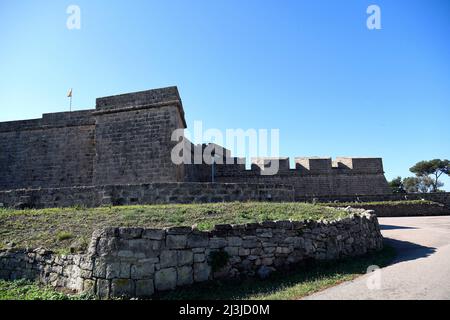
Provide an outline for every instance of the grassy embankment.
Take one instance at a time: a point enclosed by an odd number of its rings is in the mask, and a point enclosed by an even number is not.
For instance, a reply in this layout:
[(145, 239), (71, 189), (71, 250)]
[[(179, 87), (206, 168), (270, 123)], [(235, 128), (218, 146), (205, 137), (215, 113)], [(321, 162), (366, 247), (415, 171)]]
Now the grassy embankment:
[(349, 202), (327, 203), (318, 203), (318, 205), (329, 207), (345, 207), (349, 206), (357, 208), (358, 207), (362, 207), (370, 209), (370, 207), (383, 206), (393, 206), (393, 207), (401, 205), (436, 205), (437, 203), (432, 201), (426, 200), (401, 200), (399, 201), (384, 201), (362, 202)]
[[(93, 208), (76, 208), (29, 210), (0, 209), (0, 247), (14, 244), (15, 248), (42, 247), (61, 253), (66, 253), (71, 250), (76, 252), (85, 250), (94, 229), (109, 226), (136, 226), (157, 228), (161, 227), (195, 225), (201, 230), (210, 230), (215, 224), (226, 223), (238, 224), (268, 220), (299, 220), (310, 219), (319, 220), (324, 219), (331, 220), (344, 217), (348, 214), (344, 211), (312, 204), (296, 203), (222, 203), (216, 204), (129, 206)], [(369, 265), (385, 266), (394, 255), (389, 247), (380, 252), (369, 256), (304, 266), (290, 273), (276, 273), (270, 279), (263, 281), (252, 279), (237, 283), (209, 283), (197, 285), (192, 288), (178, 290), (157, 297), (163, 299), (297, 299), (364, 274)], [(20, 280), (22, 281), (0, 281), (0, 299), (85, 299), (90, 298), (85, 296), (73, 296), (58, 292), (50, 288)]]
[(33, 210), (22, 210), (0, 209), (0, 249), (12, 243), (17, 248), (32, 248), (41, 247), (61, 253), (67, 253), (71, 250), (75, 252), (82, 252), (88, 246), (93, 230), (109, 226), (142, 227), (157, 228), (175, 226), (189, 226), (196, 225), (201, 230), (210, 230), (217, 224), (226, 223), (237, 224), (270, 220), (336, 219), (345, 216), (346, 212), (340, 210), (302, 203), (249, 203), (190, 204), (186, 205), (154, 205), (126, 206), (91, 208), (61, 208)]

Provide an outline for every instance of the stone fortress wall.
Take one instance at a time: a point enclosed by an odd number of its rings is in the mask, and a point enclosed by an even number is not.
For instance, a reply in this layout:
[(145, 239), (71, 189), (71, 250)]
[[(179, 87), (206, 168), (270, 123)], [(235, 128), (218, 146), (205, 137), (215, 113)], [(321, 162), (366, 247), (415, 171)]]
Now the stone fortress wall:
[[(5, 122), (0, 123), (0, 202), (7, 206), (30, 205), (52, 206), (56, 203), (65, 206), (86, 199), (86, 205), (100, 203), (110, 197), (112, 202), (120, 202), (123, 197), (103, 191), (122, 186), (124, 194), (133, 186), (143, 198), (148, 189), (145, 185), (158, 185), (165, 189), (173, 190), (172, 183), (202, 183), (211, 182), (211, 165), (205, 163), (197, 164), (174, 164), (171, 160), (172, 149), (179, 142), (171, 141), (173, 130), (186, 128), (183, 106), (176, 87), (169, 87), (96, 99), (96, 108), (92, 110), (46, 114), (40, 119)], [(159, 197), (157, 202), (186, 202), (187, 198), (197, 202), (239, 200), (239, 193), (235, 188), (244, 190), (242, 194), (251, 195), (254, 184), (261, 184), (269, 196), (263, 200), (288, 201), (310, 196), (335, 195), (369, 195), (390, 193), (380, 158), (336, 158), (334, 162), (329, 158), (295, 158), (296, 169), (289, 169), (289, 158), (269, 159), (253, 159), (252, 170), (246, 170), (241, 159), (231, 157), (228, 150), (222, 149), (221, 155), (231, 161), (216, 165), (214, 181), (217, 188), (217, 197), (185, 194), (184, 189), (170, 197)], [(272, 161), (277, 161), (281, 169), (274, 175), (262, 175)], [(83, 193), (90, 188), (96, 193), (90, 196)], [(291, 194), (284, 196), (278, 196), (290, 188)], [(226, 187), (221, 184), (235, 184), (236, 188)], [(208, 147), (192, 145), (193, 149)], [(252, 200), (250, 196), (244, 196), (245, 200)], [(72, 197), (67, 188), (72, 188)], [(260, 196), (253, 200), (261, 200)]]
[[(220, 146), (202, 145), (204, 146), (194, 146), (190, 148), (211, 148), (216, 155), (216, 159), (220, 159), (220, 163), (215, 163), (215, 181), (223, 183), (274, 183), (292, 185), (295, 191), (295, 197), (299, 197), (330, 195), (363, 195), (368, 194), (375, 195), (391, 193), (384, 175), (382, 158), (363, 158), (337, 157), (334, 161), (330, 158), (310, 157), (295, 157), (295, 168), (290, 169), (290, 161), (288, 157), (278, 158), (252, 158), (251, 170), (247, 170), (245, 166), (245, 158), (232, 157), (230, 151)], [(206, 182), (212, 179), (210, 165), (196, 165), (193, 171), (197, 174), (196, 179)], [(265, 174), (264, 171), (269, 171), (275, 161), (278, 171), (274, 174)]]
[(154, 182), (174, 182), (181, 181), (184, 173), (181, 167), (173, 164), (170, 158), (170, 152), (175, 144), (169, 140), (173, 130), (185, 127), (184, 113), (176, 87), (172, 87), (97, 99), (95, 110), (44, 114), (42, 119), (6, 122), (0, 123), (0, 190), (6, 190), (28, 188), (51, 188), (119, 184), (134, 184)]
[(270, 221), (241, 225), (217, 225), (211, 232), (202, 232), (189, 227), (177, 227), (165, 229), (123, 228), (108, 228), (94, 232), (87, 254), (59, 256), (42, 249), (20, 251), (6, 250), (0, 251), (0, 278), (12, 280), (22, 278), (39, 281), (45, 284), (78, 292), (92, 293), (102, 298), (117, 297), (149, 297), (156, 293), (211, 280), (235, 278), (235, 279), (258, 276), (263, 279), (273, 272), (288, 269), (301, 268), (302, 262), (312, 260), (329, 260), (362, 255), (369, 252), (380, 250), (383, 246), (381, 233), (376, 215), (371, 211), (352, 209), (346, 218), (333, 221)]

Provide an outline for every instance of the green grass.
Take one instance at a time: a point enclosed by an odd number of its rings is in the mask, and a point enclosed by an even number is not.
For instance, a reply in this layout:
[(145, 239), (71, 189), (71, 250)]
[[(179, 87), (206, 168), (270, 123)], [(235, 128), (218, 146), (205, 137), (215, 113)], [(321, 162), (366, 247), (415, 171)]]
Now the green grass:
[(75, 236), (72, 233), (64, 231), (62, 231), (57, 234), (56, 238), (58, 241), (62, 241), (71, 239)]
[(196, 225), (201, 230), (211, 230), (215, 224), (229, 223), (234, 224), (257, 222), (268, 220), (296, 220), (313, 219), (313, 220), (342, 218), (348, 214), (344, 211), (305, 203), (267, 203), (255, 202), (239, 203), (198, 204), (176, 205), (150, 205), (84, 208), (28, 209), (24, 210), (0, 209), (0, 249), (12, 243), (18, 248), (32, 248), (41, 247), (61, 253), (74, 252), (83, 252), (87, 249), (93, 230), (105, 227), (146, 227), (157, 228), (175, 226), (189, 226)]
[(0, 300), (76, 300), (91, 299), (92, 297), (85, 295), (71, 295), (59, 292), (52, 288), (39, 285), (30, 281), (22, 280), (10, 281), (0, 280)]
[[(301, 203), (252, 203), (232, 203), (172, 205), (125, 206), (94, 208), (76, 208), (29, 210), (0, 209), (0, 247), (14, 243), (16, 248), (35, 247), (42, 247), (62, 253), (67, 253), (71, 247), (75, 251), (82, 251), (87, 248), (93, 230), (107, 226), (160, 227), (197, 225), (200, 230), (211, 230), (215, 224), (227, 223), (238, 224), (271, 220), (303, 220), (307, 219), (320, 220), (331, 220), (346, 217), (347, 212), (324, 206)], [(294, 272), (275, 273), (268, 279), (263, 281), (252, 279), (234, 283), (224, 282), (200, 284), (188, 289), (181, 289), (156, 297), (163, 299), (297, 299), (345, 281), (350, 280), (364, 273), (369, 265), (385, 266), (393, 256), (393, 251), (388, 247), (382, 251), (373, 255), (337, 261), (318, 263), (301, 266)], [(92, 297), (65, 294), (27, 281), (0, 281), (0, 299), (36, 299), (51, 300), (74, 299), (88, 299)]]
[[(157, 296), (155, 299), (174, 300), (184, 299), (197, 300), (235, 299), (244, 300), (295, 300), (338, 284), (355, 278), (365, 273), (369, 266), (374, 265), (381, 267), (388, 265), (395, 256), (395, 251), (390, 247), (385, 247), (382, 251), (369, 255), (336, 261), (322, 262), (298, 267), (296, 271), (275, 273), (267, 280), (248, 279), (237, 283), (227, 282), (213, 282), (195, 285), (189, 288), (180, 289)], [(16, 281), (0, 281), (0, 300), (70, 300), (93, 299), (93, 296), (81, 295), (70, 295), (58, 292), (53, 289), (22, 280)]]
[(345, 207), (349, 206), (354, 207), (360, 207), (383, 206), (388, 206), (411, 205), (435, 205), (439, 203), (427, 200), (402, 200), (400, 201), (385, 201), (363, 202), (348, 202), (326, 203), (319, 203), (317, 204), (321, 206), (332, 207)]

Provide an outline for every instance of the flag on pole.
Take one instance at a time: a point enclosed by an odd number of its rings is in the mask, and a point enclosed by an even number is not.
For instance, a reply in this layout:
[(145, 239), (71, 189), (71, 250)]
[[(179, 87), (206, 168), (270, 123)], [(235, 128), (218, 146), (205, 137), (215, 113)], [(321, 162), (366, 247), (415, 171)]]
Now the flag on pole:
[(73, 91), (71, 87), (67, 94), (67, 97), (71, 98), (70, 99), (70, 103), (69, 110), (71, 113), (72, 103), (72, 97)]

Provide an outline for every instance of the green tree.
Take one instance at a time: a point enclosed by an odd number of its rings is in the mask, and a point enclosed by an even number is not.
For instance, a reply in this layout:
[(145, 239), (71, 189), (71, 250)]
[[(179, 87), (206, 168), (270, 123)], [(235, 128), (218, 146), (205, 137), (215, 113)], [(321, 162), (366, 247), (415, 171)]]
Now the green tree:
[(437, 192), (439, 187), (444, 186), (439, 180), (442, 174), (450, 175), (450, 161), (448, 160), (434, 159), (429, 161), (421, 161), (417, 163), (412, 167), (410, 169), (411, 172), (415, 174), (419, 178), (423, 177), (422, 182), (426, 184), (429, 182), (425, 177), (431, 178), (431, 191)]
[(404, 193), (406, 192), (403, 184), (402, 178), (399, 176), (389, 182), (389, 185), (393, 193)]
[(418, 193), (419, 191), (419, 186), (420, 182), (418, 177), (406, 177), (408, 178), (404, 178), (403, 183), (405, 190), (408, 193)]
[[(428, 176), (422, 176), (418, 177), (408, 177), (403, 180), (403, 182), (404, 188), (407, 193), (428, 193), (433, 191), (434, 189), (434, 183), (433, 179)], [(442, 182), (438, 182), (438, 187), (439, 187), (443, 186)]]

